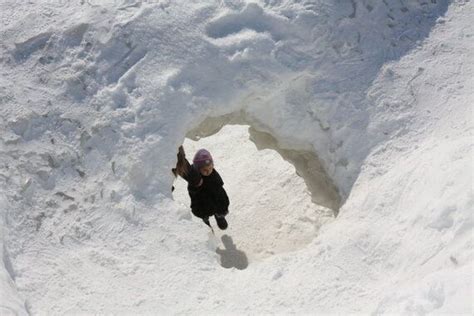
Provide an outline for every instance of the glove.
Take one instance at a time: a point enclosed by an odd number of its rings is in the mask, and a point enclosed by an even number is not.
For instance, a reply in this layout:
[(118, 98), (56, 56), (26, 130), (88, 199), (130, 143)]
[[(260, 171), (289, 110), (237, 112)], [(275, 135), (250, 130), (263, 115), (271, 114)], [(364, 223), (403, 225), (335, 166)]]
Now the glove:
[(180, 146), (178, 150), (178, 153), (177, 156), (179, 162), (181, 157), (182, 160), (183, 159), (185, 158), (185, 154), (183, 146)]

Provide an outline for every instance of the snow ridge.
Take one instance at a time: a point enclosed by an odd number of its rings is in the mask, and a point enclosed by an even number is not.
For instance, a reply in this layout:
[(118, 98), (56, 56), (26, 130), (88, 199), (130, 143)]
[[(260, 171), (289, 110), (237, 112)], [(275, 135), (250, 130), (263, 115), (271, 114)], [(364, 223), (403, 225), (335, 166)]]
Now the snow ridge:
[[(473, 73), (473, 3), (468, 1), (275, 1), (101, 1), (54, 2), (37, 0), (28, 2), (0, 1), (0, 188), (0, 226), (2, 230), (1, 311), (14, 314), (73, 313), (240, 313), (473, 313), (470, 297), (472, 290), (472, 127)], [(170, 188), (174, 180), (170, 172), (175, 163), (177, 147), (196, 130), (215, 134), (228, 117), (237, 117), (257, 133), (271, 135), (280, 151), (310, 152), (319, 162), (340, 197), (338, 217), (321, 226), (313, 240), (291, 252), (282, 252), (248, 264), (245, 270), (222, 268), (217, 250), (238, 240), (236, 235), (215, 240), (198, 221), (193, 220), (187, 207), (173, 200)], [(219, 122), (216, 130), (202, 131), (208, 118)], [(288, 187), (289, 194), (302, 194)], [(269, 181), (276, 181), (278, 175), (270, 175)]]

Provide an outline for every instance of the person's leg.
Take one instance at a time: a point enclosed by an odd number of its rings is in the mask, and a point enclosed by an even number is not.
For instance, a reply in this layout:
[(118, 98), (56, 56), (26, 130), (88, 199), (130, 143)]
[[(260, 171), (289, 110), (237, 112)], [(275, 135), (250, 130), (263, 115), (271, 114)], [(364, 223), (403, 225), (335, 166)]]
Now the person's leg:
[(227, 221), (226, 221), (225, 217), (228, 213), (227, 209), (223, 210), (217, 207), (215, 202), (211, 200), (207, 200), (206, 203), (202, 203), (198, 205), (194, 204), (192, 208), (192, 213), (196, 216), (202, 219), (205, 224), (212, 228), (209, 221), (209, 217), (214, 215), (217, 224), (220, 229), (223, 230), (227, 229), (228, 225)]
[(228, 209), (226, 207), (224, 208), (223, 206), (219, 207), (218, 203), (215, 203), (214, 208), (216, 210), (214, 216), (218, 226), (221, 230), (223, 230), (227, 229), (228, 225), (227, 221), (226, 221), (225, 217), (228, 213)]
[(206, 225), (211, 226), (209, 220), (209, 211), (204, 211), (200, 208), (193, 208), (192, 211), (193, 215), (194, 215), (199, 218), (201, 218)]
[(225, 218), (226, 214), (227, 216), (229, 212), (226, 208), (226, 210), (221, 210), (217, 209), (217, 212), (216, 210), (215, 215), (224, 216)]

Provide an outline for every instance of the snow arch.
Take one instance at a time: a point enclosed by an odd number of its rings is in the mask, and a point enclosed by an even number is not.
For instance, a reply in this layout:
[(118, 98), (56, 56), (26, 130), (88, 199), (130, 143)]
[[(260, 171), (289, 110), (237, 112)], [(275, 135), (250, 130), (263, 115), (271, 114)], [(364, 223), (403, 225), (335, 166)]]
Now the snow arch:
[[(246, 269), (248, 265), (275, 255), (299, 250), (304, 248), (318, 236), (322, 227), (334, 220), (334, 210), (317, 203), (303, 178), (297, 175), (295, 165), (285, 159), (273, 148), (261, 148), (269, 143), (271, 136), (265, 133), (259, 135), (252, 126), (236, 124), (227, 124), (208, 137), (206, 133), (197, 131), (194, 135), (196, 142), (188, 137), (183, 144), (189, 160), (199, 148), (207, 148), (214, 158), (216, 168), (223, 178), (226, 190), (231, 202), (227, 219), (229, 226), (224, 232), (217, 229), (213, 218), (209, 219), (215, 230), (215, 236), (211, 236), (210, 240), (218, 255), (218, 260), (224, 268)], [(180, 179), (174, 183), (175, 189), (173, 193), (174, 200), (185, 208), (188, 214), (190, 202), (186, 187), (187, 183)], [(259, 147), (250, 139), (255, 139), (257, 134)], [(193, 221), (201, 223), (199, 219), (188, 215)], [(205, 124), (204, 129), (213, 124)], [(201, 230), (208, 230), (202, 225)]]
[(307, 150), (300, 150), (282, 147), (277, 138), (272, 135), (271, 131), (244, 111), (241, 111), (217, 117), (208, 117), (201, 122), (198, 126), (188, 131), (186, 136), (191, 139), (197, 140), (203, 137), (208, 137), (218, 132), (224, 125), (249, 125), (250, 140), (256, 145), (259, 150), (264, 149), (271, 149), (277, 152), (287, 161), (294, 165), (297, 174), (303, 178), (308, 188), (311, 193), (312, 201), (316, 204), (332, 209), (336, 217), (342, 202), (338, 189), (330, 177), (326, 172), (320, 161), (316, 152)]

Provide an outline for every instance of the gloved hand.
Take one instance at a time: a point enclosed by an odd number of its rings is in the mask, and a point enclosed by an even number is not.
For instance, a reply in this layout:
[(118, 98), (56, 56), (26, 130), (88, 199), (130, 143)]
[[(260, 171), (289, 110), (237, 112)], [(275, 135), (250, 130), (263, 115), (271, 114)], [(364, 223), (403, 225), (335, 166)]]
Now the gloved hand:
[(186, 161), (185, 154), (183, 146), (180, 146), (178, 150), (177, 157), (177, 163), (175, 168), (172, 168), (172, 172), (176, 178), (179, 175), (183, 176), (183, 174), (188, 167), (186, 166), (190, 164)]
[(178, 153), (177, 156), (179, 162), (181, 157), (182, 160), (183, 159), (185, 158), (185, 152), (183, 146), (181, 145), (178, 150)]

